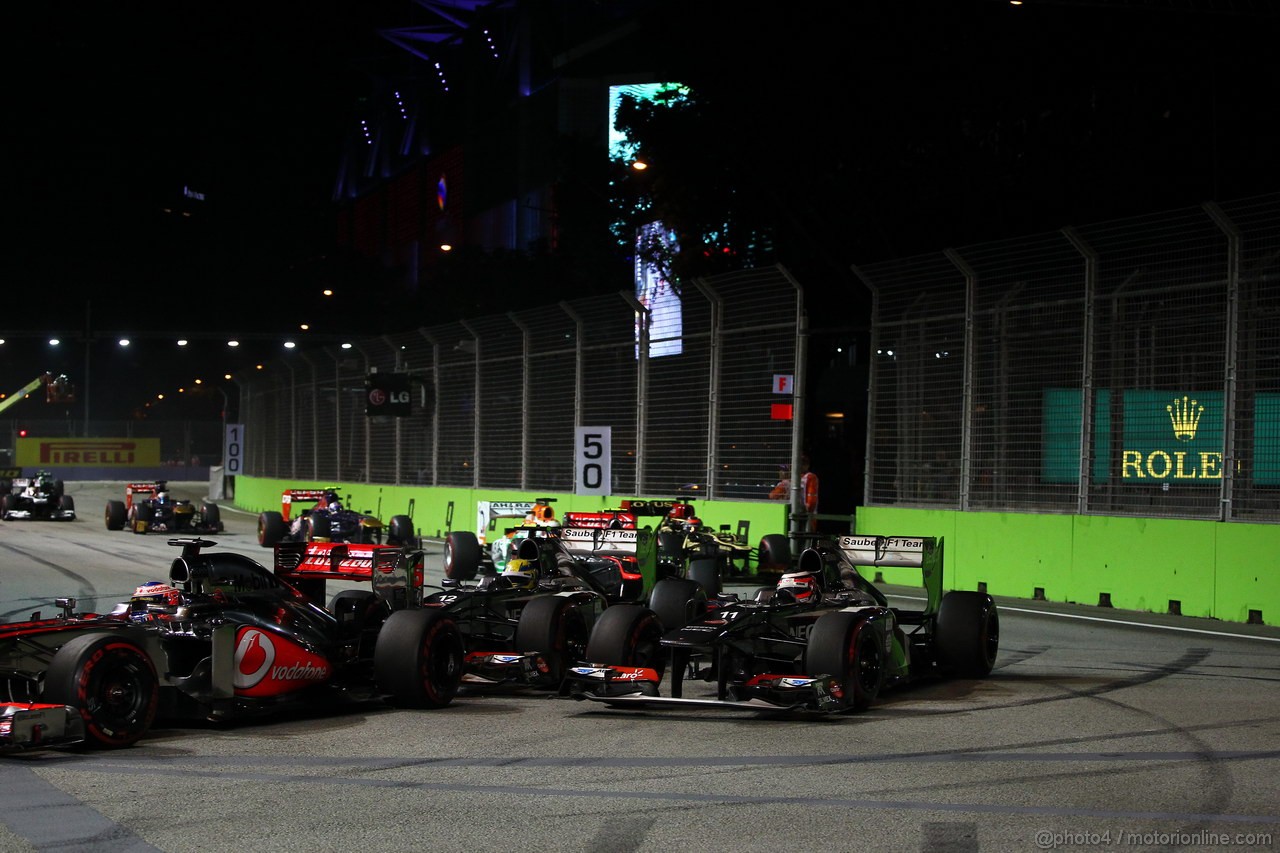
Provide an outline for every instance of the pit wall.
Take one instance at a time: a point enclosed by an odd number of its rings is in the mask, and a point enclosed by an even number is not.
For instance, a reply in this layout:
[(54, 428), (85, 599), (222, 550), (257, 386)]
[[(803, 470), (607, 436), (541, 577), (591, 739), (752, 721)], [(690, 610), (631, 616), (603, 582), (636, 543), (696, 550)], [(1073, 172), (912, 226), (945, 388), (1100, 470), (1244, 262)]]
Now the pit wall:
[[(984, 589), (995, 596), (1110, 606), (1121, 609), (1168, 614), (1174, 601), (1181, 615), (1277, 625), (1280, 618), (1280, 526), (1148, 518), (941, 511), (884, 507), (859, 507), (854, 528), (861, 534), (933, 536), (943, 538), (946, 589)], [(388, 520), (394, 514), (408, 514), (411, 499), (416, 532), (427, 538), (443, 538), (450, 530), (475, 530), (477, 501), (555, 498), (555, 513), (614, 509), (632, 495), (603, 497), (460, 488), (355, 484), (238, 477), (235, 481), (235, 506), (253, 512), (280, 508), (281, 491), (290, 488), (323, 488), (335, 485), (350, 507)], [(729, 525), (735, 533), (745, 521), (749, 543), (756, 544), (763, 535), (787, 531), (787, 505), (777, 502), (707, 501), (692, 497), (699, 518), (711, 526)], [(883, 569), (883, 579), (887, 584), (920, 585), (919, 569)]]
[[(1280, 620), (1280, 525), (1270, 525), (1148, 518), (941, 511), (879, 507), (859, 507), (856, 518), (857, 533), (944, 537), (945, 586), (949, 589), (984, 589), (992, 595), (1096, 605), (1110, 604), (1114, 608), (1276, 625)], [(884, 582), (919, 584), (918, 570), (884, 569)]]

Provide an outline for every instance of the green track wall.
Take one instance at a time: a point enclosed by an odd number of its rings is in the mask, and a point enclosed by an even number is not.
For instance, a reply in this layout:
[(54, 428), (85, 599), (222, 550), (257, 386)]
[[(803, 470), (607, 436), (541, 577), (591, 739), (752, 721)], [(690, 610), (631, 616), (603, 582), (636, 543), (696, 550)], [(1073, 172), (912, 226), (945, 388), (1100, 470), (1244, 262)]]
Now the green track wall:
[[(1114, 608), (1169, 613), (1171, 601), (1178, 601), (1182, 615), (1247, 623), (1252, 618), (1271, 625), (1280, 624), (1280, 526), (1148, 518), (941, 511), (862, 506), (856, 516), (856, 531), (861, 534), (944, 536), (945, 584), (950, 589), (976, 589), (980, 583), (993, 595), (1035, 599), (1038, 589), (1046, 600), (1099, 605), (1106, 595)], [(918, 570), (885, 569), (884, 578), (887, 583), (917, 584)]]
[[(1183, 615), (1241, 622), (1260, 619), (1266, 624), (1280, 624), (1280, 526), (1148, 518), (942, 511), (860, 506), (855, 517), (859, 534), (920, 535), (944, 538), (945, 585), (950, 589), (976, 589), (982, 583), (992, 595), (1098, 605), (1106, 594), (1114, 608), (1165, 613), (1176, 600)], [(383, 519), (408, 512), (410, 500), (419, 535), (439, 539), (452, 529), (473, 530), (477, 500), (528, 500), (544, 496), (556, 497), (556, 513), (616, 508), (626, 496), (599, 497), (512, 491), (433, 487), (335, 484), (354, 509), (373, 512)], [(710, 526), (728, 525), (736, 532), (745, 521), (752, 544), (765, 534), (786, 532), (786, 505), (777, 502), (701, 501), (693, 498), (699, 517)], [(253, 512), (279, 508), (281, 491), (288, 488), (322, 488), (335, 483), (239, 477), (235, 481), (235, 505)], [(919, 585), (919, 569), (884, 569), (885, 582)]]

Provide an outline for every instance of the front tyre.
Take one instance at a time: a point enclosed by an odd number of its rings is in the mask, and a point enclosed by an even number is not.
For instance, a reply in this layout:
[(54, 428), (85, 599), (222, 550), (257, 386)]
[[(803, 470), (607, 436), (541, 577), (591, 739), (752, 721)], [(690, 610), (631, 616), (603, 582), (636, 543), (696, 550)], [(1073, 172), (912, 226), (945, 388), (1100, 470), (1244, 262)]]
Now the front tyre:
[(515, 651), (519, 653), (538, 652), (543, 658), (546, 668), (541, 681), (556, 687), (562, 681), (569, 666), (583, 659), (590, 635), (586, 621), (580, 609), (566, 597), (550, 595), (533, 597), (521, 611), (515, 634)]
[(456, 622), (441, 609), (410, 609), (396, 611), (387, 618), (378, 637), (374, 652), (374, 670), (376, 683), (400, 705), (417, 708), (439, 708), (448, 705), (457, 693), (463, 673), (463, 643)]
[(665, 655), (659, 642), (663, 634), (663, 625), (653, 611), (640, 605), (616, 604), (605, 609), (593, 627), (586, 651), (586, 660), (592, 664), (653, 668), (661, 678), (665, 667)]
[(257, 528), (259, 544), (264, 547), (271, 547), (283, 541), (288, 532), (288, 528), (280, 512), (266, 511), (259, 514)]
[(444, 576), (449, 579), (461, 581), (474, 579), (481, 561), (481, 550), (477, 536), (469, 531), (453, 531), (446, 535), (444, 559)]
[(999, 616), (995, 602), (988, 594), (971, 591), (954, 591), (945, 594), (939, 607), (935, 636), (936, 653), (940, 668), (950, 674), (967, 678), (981, 678), (989, 675), (994, 666), (999, 646)]
[(78, 710), (84, 725), (86, 743), (92, 747), (112, 749), (130, 746), (145, 734), (155, 718), (159, 700), (158, 677), (149, 658), (139, 645), (117, 633), (92, 633), (73, 638), (56, 653), (46, 674), (43, 701), (73, 706)]
[(402, 546), (412, 546), (415, 539), (415, 533), (412, 519), (406, 515), (394, 515), (389, 521), (387, 531), (387, 544)]
[(843, 692), (842, 701), (845, 709), (864, 710), (877, 698), (883, 682), (884, 672), (884, 657), (880, 637), (875, 625), (861, 614), (837, 611), (816, 619), (808, 640), (805, 656), (805, 671), (809, 676), (832, 675), (838, 680)]

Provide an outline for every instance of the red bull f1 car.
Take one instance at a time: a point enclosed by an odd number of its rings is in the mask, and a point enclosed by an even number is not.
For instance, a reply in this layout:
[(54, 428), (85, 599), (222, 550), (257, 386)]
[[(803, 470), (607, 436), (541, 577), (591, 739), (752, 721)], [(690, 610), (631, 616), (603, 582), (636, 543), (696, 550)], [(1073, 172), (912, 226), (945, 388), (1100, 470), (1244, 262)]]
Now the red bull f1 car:
[[(183, 550), (170, 566), (167, 579), (140, 585), (132, 598), (104, 614), (75, 612), (75, 599), (57, 599), (58, 614), (0, 626), (0, 751), (81, 744), (97, 748), (124, 748), (138, 741), (158, 719), (230, 720), (294, 708), (383, 697), (406, 707), (437, 708), (451, 703), (461, 679), (463, 647), (456, 623), (444, 610), (421, 608), (422, 554), (390, 546), (287, 543), (276, 548), (273, 571), (240, 554), (205, 551), (214, 542), (190, 538), (169, 540)], [(327, 579), (368, 582), (369, 588), (344, 589), (322, 607)]]
[(134, 533), (199, 534), (220, 533), (224, 529), (220, 517), (220, 508), (214, 503), (203, 500), (198, 508), (189, 500), (172, 498), (166, 480), (127, 483), (124, 501), (108, 500), (105, 510), (105, 523), (108, 530), (128, 529)]
[[(667, 626), (659, 644), (666, 651), (667, 690), (661, 694), (663, 671), (590, 660), (569, 669), (561, 694), (621, 706), (695, 706), (742, 710), (839, 712), (866, 709), (884, 688), (929, 676), (985, 677), (993, 669), (999, 642), (999, 615), (994, 601), (985, 593), (958, 590), (943, 594), (942, 541), (927, 537), (843, 536), (833, 543), (804, 550), (794, 570), (783, 574), (774, 588), (763, 587), (749, 600), (730, 593), (708, 600), (703, 615), (675, 628)], [(927, 600), (922, 610), (892, 607), (885, 595), (859, 572), (859, 568), (886, 566), (921, 568)], [(714, 697), (689, 697), (684, 694), (687, 681), (714, 684)], [(660, 580), (655, 597), (663, 585), (680, 581)]]
[(404, 547), (420, 547), (411, 517), (407, 515), (394, 515), (386, 526), (374, 513), (354, 511), (344, 506), (335, 488), (321, 489), (287, 489), (282, 494), (281, 510), (261, 512), (258, 519), (258, 542), (264, 547), (271, 547), (281, 542), (328, 542), (366, 544), (389, 544)]

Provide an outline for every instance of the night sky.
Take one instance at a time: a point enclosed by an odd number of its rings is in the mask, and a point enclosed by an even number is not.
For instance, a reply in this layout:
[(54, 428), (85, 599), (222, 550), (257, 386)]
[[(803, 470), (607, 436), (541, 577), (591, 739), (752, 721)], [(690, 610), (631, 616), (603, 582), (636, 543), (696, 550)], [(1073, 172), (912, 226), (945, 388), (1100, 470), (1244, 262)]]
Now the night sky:
[[(1005, 3), (960, 1), (903, 4), (619, 3), (611, 7), (646, 10), (641, 48), (616, 55), (636, 69), (685, 79), (720, 101), (724, 137), (750, 151), (773, 181), (781, 212), (806, 231), (808, 260), (847, 275), (849, 265), (1057, 228), (1280, 190), (1274, 113), (1280, 97), (1274, 53), (1280, 23), (1274, 5), (1260, 2)], [(0, 330), (0, 382), (8, 392), (42, 370), (83, 373), (83, 349), (49, 352), (42, 333), (132, 332), (141, 344), (124, 356), (105, 339), (94, 345), (93, 376), (106, 417), (125, 413), (181, 374), (219, 373), (229, 365), (220, 333), (292, 332), (314, 299), (309, 275), (332, 248), (332, 195), (345, 136), (374, 71), (414, 62), (375, 31), (424, 19), (413, 2), (166, 4), (153, 3), (27, 4), (12, 16), (6, 62), (9, 235)], [(160, 332), (196, 335), (200, 343), (178, 355)], [(585, 1), (552, 5), (563, 15), (604, 7)]]

